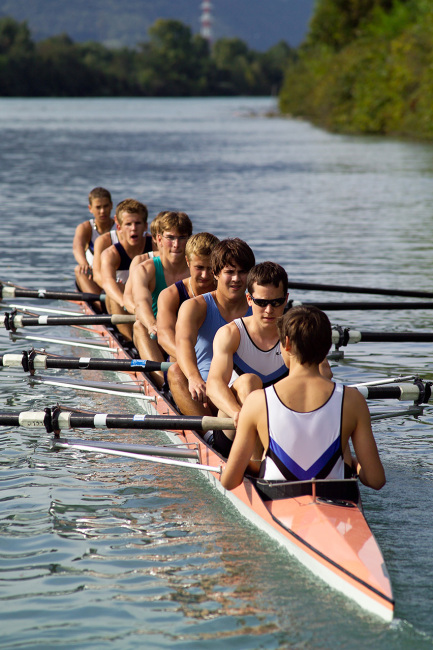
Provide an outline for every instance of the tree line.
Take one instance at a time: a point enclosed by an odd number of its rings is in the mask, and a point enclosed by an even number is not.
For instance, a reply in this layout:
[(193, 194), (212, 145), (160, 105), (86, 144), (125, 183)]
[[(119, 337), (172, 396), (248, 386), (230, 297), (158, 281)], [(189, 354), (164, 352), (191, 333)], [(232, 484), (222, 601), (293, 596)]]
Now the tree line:
[(285, 113), (306, 118), (331, 130), (348, 133), (392, 134), (433, 139), (433, 3), (429, 0), (324, 0), (318, 0), (306, 40), (297, 51), (298, 58), (288, 66), (280, 96), (280, 109)]
[(6, 16), (0, 20), (0, 96), (48, 97), (121, 96), (205, 96), (232, 95), (266, 95), (278, 92), (288, 63), (296, 57), (295, 51), (285, 42), (280, 42), (264, 53), (249, 49), (246, 43), (237, 38), (224, 38), (216, 41), (210, 49), (207, 41), (198, 35), (193, 35), (189, 27), (176, 20), (157, 20), (149, 30), (148, 39), (133, 48), (108, 48), (98, 42), (76, 43), (65, 33), (37, 42), (33, 41), (28, 24)]

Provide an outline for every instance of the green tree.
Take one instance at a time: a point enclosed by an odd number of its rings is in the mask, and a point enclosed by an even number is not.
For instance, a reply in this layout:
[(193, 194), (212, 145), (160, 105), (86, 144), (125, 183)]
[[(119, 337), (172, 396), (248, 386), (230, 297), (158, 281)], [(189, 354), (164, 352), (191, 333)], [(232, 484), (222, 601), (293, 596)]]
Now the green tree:
[(30, 31), (26, 22), (19, 23), (11, 17), (0, 18), (0, 56), (5, 54), (11, 57), (16, 56), (21, 56), (33, 52), (34, 48), (34, 44), (32, 40)]
[(200, 37), (193, 36), (189, 27), (176, 20), (167, 20), (159, 19), (149, 30), (150, 41), (142, 45), (139, 60), (140, 69), (139, 78), (147, 94), (163, 96), (186, 96), (196, 94), (205, 94), (207, 91), (206, 76), (211, 64), (206, 41)]

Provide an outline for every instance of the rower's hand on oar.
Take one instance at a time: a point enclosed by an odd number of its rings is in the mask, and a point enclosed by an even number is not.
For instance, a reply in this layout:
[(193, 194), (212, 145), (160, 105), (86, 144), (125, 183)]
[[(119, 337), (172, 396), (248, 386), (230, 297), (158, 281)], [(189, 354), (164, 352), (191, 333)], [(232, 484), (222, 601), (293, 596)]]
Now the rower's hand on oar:
[(92, 274), (92, 270), (91, 267), (87, 264), (83, 264), (79, 265), (79, 273), (82, 274), (89, 276), (93, 275)]
[(205, 406), (207, 406), (206, 383), (203, 380), (199, 381), (193, 379), (188, 381), (188, 385), (189, 391), (193, 400), (203, 404)]
[(157, 327), (156, 322), (155, 324), (151, 326), (148, 330), (149, 338), (152, 340), (157, 340)]

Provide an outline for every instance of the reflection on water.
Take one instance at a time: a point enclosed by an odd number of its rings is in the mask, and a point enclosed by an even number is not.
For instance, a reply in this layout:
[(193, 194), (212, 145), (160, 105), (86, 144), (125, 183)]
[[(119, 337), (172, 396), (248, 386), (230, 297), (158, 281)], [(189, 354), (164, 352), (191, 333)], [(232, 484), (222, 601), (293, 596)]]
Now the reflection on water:
[[(395, 592), (397, 621), (389, 627), (362, 615), (342, 597), (323, 586), (275, 544), (242, 519), (203, 479), (189, 471), (70, 451), (51, 452), (48, 433), (27, 429), (0, 431), (0, 558), (2, 647), (137, 647), (218, 648), (225, 644), (235, 648), (430, 648), (433, 634), (430, 599), (433, 566), (430, 556), (432, 525), (426, 504), (432, 497), (432, 418), (428, 410), (417, 420), (402, 417), (375, 423), (375, 432), (387, 473), (387, 486), (378, 494), (363, 489), (364, 511), (385, 555)], [(292, 280), (431, 290), (431, 201), (433, 149), (430, 144), (330, 135), (300, 121), (262, 118), (270, 99), (202, 100), (0, 100), (0, 185), (3, 241), (1, 278), (26, 286), (71, 289), (74, 263), (70, 246), (76, 224), (87, 217), (87, 194), (94, 185), (108, 186), (115, 203), (130, 195), (146, 202), (152, 215), (167, 207), (187, 211), (198, 230), (246, 238), (259, 260), (272, 259), (286, 266)], [(431, 381), (431, 344), (359, 344), (346, 347), (345, 358), (333, 367), (335, 377), (345, 384), (412, 372)], [(70, 408), (115, 412), (139, 409), (125, 399), (76, 393), (66, 388), (29, 386), (28, 379), (15, 370), (1, 369), (0, 390), (3, 406), (9, 410), (40, 409), (58, 402)], [(363, 330), (432, 330), (433, 311), (367, 311), (329, 312), (333, 323)], [(293, 291), (291, 299), (345, 301), (343, 294)], [(13, 343), (0, 331), (0, 353), (30, 348), (24, 340)], [(96, 437), (137, 441), (138, 432), (101, 432)], [(42, 344), (54, 353), (77, 355), (84, 351), (55, 344)], [(164, 435), (146, 431), (141, 438), (158, 444)], [(56, 328), (56, 336), (78, 336), (67, 328)], [(79, 432), (80, 437), (95, 437), (91, 432)], [(399, 404), (378, 404), (396, 410)]]

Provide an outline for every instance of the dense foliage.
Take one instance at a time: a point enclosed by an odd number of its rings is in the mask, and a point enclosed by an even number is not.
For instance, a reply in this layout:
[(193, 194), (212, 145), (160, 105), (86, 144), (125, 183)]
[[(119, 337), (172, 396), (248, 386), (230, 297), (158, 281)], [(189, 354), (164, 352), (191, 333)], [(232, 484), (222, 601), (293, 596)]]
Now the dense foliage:
[(67, 35), (63, 34), (35, 43), (25, 22), (20, 23), (11, 18), (2, 18), (0, 22), (0, 96), (190, 96), (246, 94), (251, 95), (266, 95), (279, 89), (287, 63), (294, 58), (294, 51), (282, 41), (263, 54), (249, 49), (244, 42), (236, 38), (218, 40), (210, 53), (207, 42), (200, 36), (192, 34), (190, 28), (175, 20), (159, 20), (149, 29), (149, 40), (133, 49), (127, 48), (111, 49), (94, 42), (76, 43)]
[(396, 134), (426, 138), (433, 138), (433, 3), (429, 0), (318, 0), (307, 39), (298, 51), (299, 59), (288, 67), (280, 97), (280, 107), (283, 112), (307, 118), (332, 130), (349, 133)]

